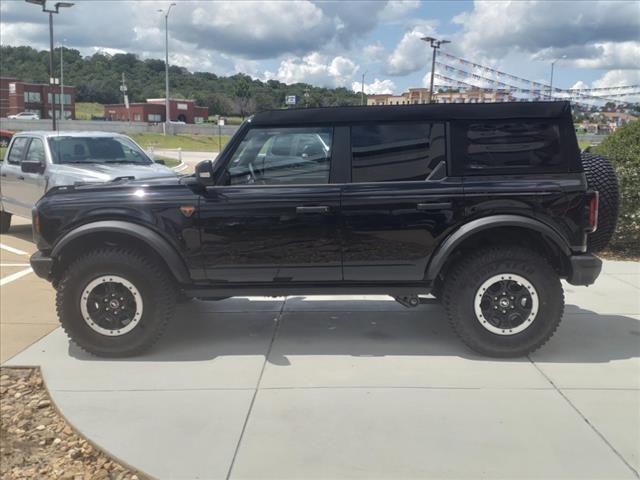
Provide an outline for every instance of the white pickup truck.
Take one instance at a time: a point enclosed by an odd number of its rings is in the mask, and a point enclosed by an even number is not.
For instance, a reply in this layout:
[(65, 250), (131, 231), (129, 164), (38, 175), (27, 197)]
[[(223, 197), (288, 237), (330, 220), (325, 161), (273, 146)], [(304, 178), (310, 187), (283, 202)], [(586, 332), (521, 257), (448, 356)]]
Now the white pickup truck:
[(33, 131), (14, 134), (4, 159), (0, 159), (0, 232), (4, 233), (9, 230), (12, 214), (31, 219), (31, 210), (37, 201), (52, 187), (89, 182), (106, 182), (121, 178), (143, 179), (176, 175), (174, 171), (151, 159), (138, 144), (125, 135), (102, 132), (63, 132)]

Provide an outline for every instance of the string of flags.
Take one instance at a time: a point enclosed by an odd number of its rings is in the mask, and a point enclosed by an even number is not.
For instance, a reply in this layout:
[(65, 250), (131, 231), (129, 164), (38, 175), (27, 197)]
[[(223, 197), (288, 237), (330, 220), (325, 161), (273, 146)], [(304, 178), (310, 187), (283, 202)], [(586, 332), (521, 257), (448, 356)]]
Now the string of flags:
[[(442, 84), (438, 83), (438, 86), (442, 88), (455, 88), (463, 91), (470, 90), (481, 91), (489, 93), (505, 94), (506, 95), (513, 93), (513, 92), (529, 94), (538, 97), (548, 94), (545, 91), (537, 89), (510, 88), (504, 89), (494, 89), (479, 87), (475, 85), (456, 79), (435, 72), (433, 77), (443, 80), (447, 82), (447, 84)], [(574, 103), (582, 106), (591, 108), (593, 105), (568, 96), (561, 100), (570, 100)], [(509, 101), (526, 101), (525, 99), (514, 98)]]
[[(615, 103), (628, 104), (629, 102), (615, 100), (610, 97), (623, 97), (631, 95), (639, 95), (640, 91), (627, 92), (621, 93), (610, 93), (605, 96), (599, 96), (587, 94), (580, 90), (553, 88), (547, 85), (541, 83), (528, 80), (493, 69), (456, 57), (445, 52), (441, 52), (442, 57), (455, 59), (459, 63), (464, 64), (483, 71), (492, 73), (499, 78), (500, 76), (514, 79), (514, 82), (527, 83), (531, 88), (524, 88), (502, 81), (497, 80), (451, 66), (440, 61), (436, 61), (436, 65), (445, 71), (457, 75), (462, 75), (466, 78), (470, 78), (495, 87), (503, 88), (515, 93), (529, 93), (536, 96), (545, 95), (549, 98), (552, 98), (554, 93), (561, 94), (561, 98), (578, 98), (587, 101), (611, 101)], [(623, 88), (627, 89), (634, 86), (615, 87), (618, 88)], [(640, 89), (640, 85), (636, 87)]]
[[(438, 55), (448, 59), (453, 63), (455, 63), (493, 74), (499, 78), (507, 79), (522, 83), (526, 83), (530, 85), (540, 87), (543, 89), (549, 90), (551, 86), (538, 82), (537, 82), (513, 75), (482, 65), (469, 61), (443, 51), (439, 51)], [(616, 91), (633, 89), (636, 90), (640, 89), (640, 84), (634, 85), (618, 86), (612, 87), (568, 89), (565, 90), (557, 88), (552, 89), (556, 91), (586, 92), (589, 91), (593, 92), (598, 91)]]

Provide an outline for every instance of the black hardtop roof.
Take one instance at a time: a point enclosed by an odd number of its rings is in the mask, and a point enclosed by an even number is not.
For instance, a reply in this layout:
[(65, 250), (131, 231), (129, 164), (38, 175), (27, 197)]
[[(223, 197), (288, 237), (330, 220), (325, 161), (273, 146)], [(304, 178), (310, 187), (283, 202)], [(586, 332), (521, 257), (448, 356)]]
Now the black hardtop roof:
[(299, 125), (306, 124), (400, 121), (433, 120), (465, 120), (541, 118), (547, 119), (558, 118), (571, 118), (570, 102), (566, 101), (550, 101), (548, 102), (516, 102), (465, 104), (422, 104), (378, 106), (356, 106), (270, 110), (255, 114), (250, 121), (253, 126)]

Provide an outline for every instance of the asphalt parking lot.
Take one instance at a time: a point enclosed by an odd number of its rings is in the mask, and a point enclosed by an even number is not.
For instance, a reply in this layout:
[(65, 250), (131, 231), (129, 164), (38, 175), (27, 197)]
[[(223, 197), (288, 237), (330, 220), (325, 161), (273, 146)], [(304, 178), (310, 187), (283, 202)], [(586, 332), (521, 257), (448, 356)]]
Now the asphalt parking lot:
[[(452, 333), (439, 305), (424, 305), (410, 310), (383, 296), (255, 298), (236, 298), (218, 302), (193, 302), (180, 306), (173, 324), (154, 350), (142, 357), (109, 361), (90, 357), (68, 342), (56, 323), (51, 286), (26, 271), (27, 255), (2, 248), (2, 357), (8, 365), (39, 365), (54, 402), (70, 423), (94, 442), (123, 461), (157, 478), (561, 478), (637, 478), (640, 467), (640, 264), (606, 261), (603, 274), (594, 287), (586, 288), (565, 285), (566, 311), (561, 327), (548, 345), (528, 358), (498, 361), (471, 354)], [(2, 245), (28, 254), (34, 249), (26, 221), (1, 238)]]

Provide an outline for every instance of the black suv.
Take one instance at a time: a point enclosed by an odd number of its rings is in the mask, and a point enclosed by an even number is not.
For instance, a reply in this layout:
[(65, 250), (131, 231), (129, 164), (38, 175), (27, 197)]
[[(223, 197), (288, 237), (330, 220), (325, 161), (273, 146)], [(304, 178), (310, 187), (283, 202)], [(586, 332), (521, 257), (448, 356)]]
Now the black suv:
[[(607, 242), (615, 225), (618, 186), (606, 158), (585, 156), (594, 182), (600, 181), (607, 195), (607, 219), (602, 218), (602, 192), (589, 185), (573, 126), (568, 102), (384, 106), (278, 110), (257, 114), (243, 124), (216, 161), (201, 161), (192, 177), (134, 181), (124, 180), (51, 189), (33, 209), (33, 231), (39, 250), (30, 261), (38, 276), (49, 279), (57, 289), (57, 310), (63, 328), (80, 347), (100, 356), (134, 355), (153, 345), (171, 318), (177, 301), (193, 298), (215, 300), (240, 295), (389, 294), (408, 308), (433, 299), (418, 296), (430, 294), (443, 303), (453, 328), (468, 346), (488, 356), (522, 356), (543, 345), (552, 336), (561, 319), (564, 305), (561, 278), (574, 285), (591, 285), (600, 273), (601, 261), (589, 252), (591, 238), (602, 246)], [(597, 226), (599, 199), (602, 221), (606, 221), (599, 237), (591, 237)]]

